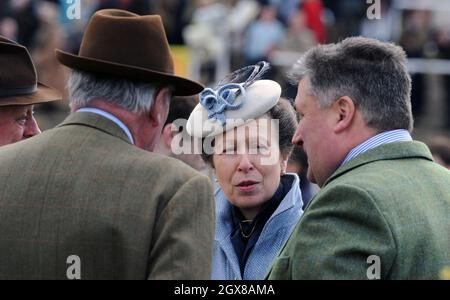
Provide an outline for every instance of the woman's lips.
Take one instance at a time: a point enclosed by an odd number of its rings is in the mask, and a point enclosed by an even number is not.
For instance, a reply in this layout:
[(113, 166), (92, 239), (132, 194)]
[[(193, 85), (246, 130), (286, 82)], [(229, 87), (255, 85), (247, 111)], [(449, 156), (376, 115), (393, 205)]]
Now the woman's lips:
[(252, 181), (242, 181), (236, 186), (240, 192), (248, 193), (254, 191), (259, 183), (260, 182)]

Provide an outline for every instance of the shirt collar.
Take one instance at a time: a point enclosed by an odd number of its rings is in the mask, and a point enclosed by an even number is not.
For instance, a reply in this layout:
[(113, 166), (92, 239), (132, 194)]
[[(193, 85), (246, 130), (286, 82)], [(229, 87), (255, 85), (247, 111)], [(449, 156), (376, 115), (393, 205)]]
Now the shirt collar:
[(349, 152), (341, 164), (341, 166), (345, 164), (357, 156), (367, 151), (382, 145), (395, 142), (399, 142), (412, 141), (412, 137), (408, 131), (403, 129), (397, 129), (399, 130), (394, 130), (383, 132), (377, 135), (376, 135), (355, 147)]
[(133, 145), (134, 145), (134, 140), (132, 135), (128, 127), (119, 119), (115, 116), (110, 113), (100, 109), (96, 108), (90, 108), (87, 107), (79, 109), (78, 108), (77, 112), (88, 112), (96, 114), (104, 117), (110, 120), (119, 126), (126, 134)]

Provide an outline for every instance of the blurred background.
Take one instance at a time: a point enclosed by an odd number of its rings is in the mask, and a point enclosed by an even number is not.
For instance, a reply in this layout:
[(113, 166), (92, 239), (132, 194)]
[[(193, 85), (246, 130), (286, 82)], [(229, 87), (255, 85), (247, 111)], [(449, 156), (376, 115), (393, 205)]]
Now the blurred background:
[[(450, 129), (450, 0), (52, 0), (0, 0), (0, 34), (17, 41), (30, 49), (41, 81), (60, 90), (68, 98), (64, 87), (69, 70), (58, 64), (54, 56), (54, 48), (63, 49), (74, 53), (78, 51), (84, 29), (91, 15), (97, 10), (105, 8), (121, 8), (140, 14), (158, 14), (162, 16), (168, 38), (174, 55), (177, 73), (199, 81), (206, 85), (211, 85), (229, 72), (260, 60), (266, 60), (272, 64), (273, 68), (269, 76), (282, 84), (284, 98), (295, 99), (296, 88), (288, 85), (284, 74), (302, 53), (319, 43), (336, 42), (350, 36), (361, 35), (394, 42), (402, 46), (409, 56), (408, 65), (413, 81), (412, 101), (416, 127), (414, 134), (415, 138), (433, 144), (437, 139), (439, 145), (444, 144), (448, 153)], [(65, 118), (68, 112), (67, 101), (59, 104), (49, 104), (37, 108), (37, 118), (43, 130), (53, 127)], [(71, 19), (66, 12), (71, 9), (72, 15), (79, 19)]]

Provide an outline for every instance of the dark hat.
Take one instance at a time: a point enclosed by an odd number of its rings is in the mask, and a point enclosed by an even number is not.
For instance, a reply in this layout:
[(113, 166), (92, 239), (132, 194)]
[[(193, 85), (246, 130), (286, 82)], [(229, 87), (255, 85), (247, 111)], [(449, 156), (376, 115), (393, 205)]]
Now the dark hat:
[(10, 40), (0, 36), (0, 106), (19, 105), (28, 105), (54, 101), (61, 100), (61, 96), (59, 92), (43, 84), (38, 82), (36, 70), (28, 50), (24, 47)]
[(91, 19), (84, 34), (79, 54), (76, 55), (57, 50), (56, 55), (58, 59), (63, 65), (76, 70), (102, 74), (132, 80), (157, 83), (174, 87), (174, 96), (187, 96), (200, 93), (204, 87), (199, 83), (174, 75), (173, 61), (161, 18), (157, 15), (149, 15), (141, 16), (127, 11), (114, 9), (104, 9), (96, 12)]

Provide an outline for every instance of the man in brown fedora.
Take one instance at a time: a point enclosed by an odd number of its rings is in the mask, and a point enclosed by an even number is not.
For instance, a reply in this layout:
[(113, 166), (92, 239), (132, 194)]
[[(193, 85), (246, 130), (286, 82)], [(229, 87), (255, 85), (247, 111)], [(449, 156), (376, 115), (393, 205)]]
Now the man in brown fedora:
[(206, 177), (178, 161), (151, 152), (158, 140), (167, 116), (171, 97), (197, 94), (204, 88), (199, 84), (174, 75), (172, 59), (160, 16), (140, 16), (121, 10), (101, 10), (94, 14), (86, 30), (78, 56), (57, 50), (58, 60), (73, 70), (68, 83), (72, 113), (62, 124), (31, 139), (0, 150), (0, 278), (61, 279), (209, 279), (214, 229), (214, 205), (211, 185)]
[(53, 101), (60, 100), (61, 98), (58, 92), (38, 82), (35, 68), (30, 55), (26, 48), (0, 35), (0, 146), (14, 143), (33, 136), (41, 132), (33, 115), (33, 109), (35, 104)]

